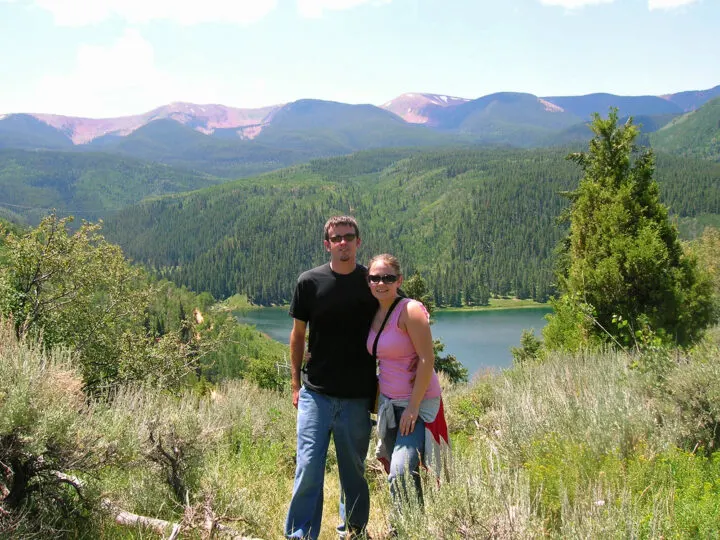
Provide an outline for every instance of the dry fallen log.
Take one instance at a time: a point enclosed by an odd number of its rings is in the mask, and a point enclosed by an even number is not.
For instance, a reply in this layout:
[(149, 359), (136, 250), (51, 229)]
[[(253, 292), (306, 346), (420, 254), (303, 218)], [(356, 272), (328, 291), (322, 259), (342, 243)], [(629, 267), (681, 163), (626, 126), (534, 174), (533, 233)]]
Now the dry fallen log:
[[(131, 527), (141, 527), (149, 529), (163, 536), (170, 530), (169, 540), (175, 540), (179, 538), (182, 531), (182, 525), (164, 520), (135, 514), (124, 510), (107, 498), (102, 498), (101, 503), (102, 508), (110, 513), (119, 525)], [(218, 523), (211, 513), (210, 509), (206, 509), (205, 518), (201, 527), (208, 535), (218, 534), (224, 537), (236, 540), (263, 540), (245, 536), (230, 527)], [(72, 485), (82, 497), (84, 482), (79, 478), (56, 471), (54, 475), (60, 481)]]

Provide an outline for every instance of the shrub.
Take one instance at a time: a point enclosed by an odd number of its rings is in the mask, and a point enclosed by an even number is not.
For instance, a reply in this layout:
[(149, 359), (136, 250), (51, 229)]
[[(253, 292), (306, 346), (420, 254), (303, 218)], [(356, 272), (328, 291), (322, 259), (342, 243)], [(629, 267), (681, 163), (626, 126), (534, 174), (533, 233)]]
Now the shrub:
[(18, 343), (11, 324), (0, 321), (0, 535), (20, 537), (33, 534), (45, 537), (57, 536), (61, 532), (91, 530), (99, 500), (91, 482), (87, 482), (82, 498), (73, 486), (71, 478), (77, 471), (92, 472), (113, 461), (114, 453), (111, 444), (93, 429), (93, 406), (88, 404), (82, 391), (82, 380), (73, 366), (72, 354), (58, 348), (46, 357), (36, 343)]

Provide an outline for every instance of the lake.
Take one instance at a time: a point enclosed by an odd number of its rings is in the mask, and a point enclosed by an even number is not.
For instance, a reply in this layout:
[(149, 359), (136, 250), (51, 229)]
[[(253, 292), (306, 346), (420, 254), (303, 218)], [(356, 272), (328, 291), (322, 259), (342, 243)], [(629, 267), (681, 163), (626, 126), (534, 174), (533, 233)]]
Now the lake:
[[(534, 329), (537, 336), (546, 323), (544, 316), (552, 310), (548, 308), (533, 308), (480, 311), (436, 311), (433, 316), (435, 321), (431, 328), (434, 337), (441, 339), (445, 346), (444, 353), (452, 354), (473, 374), (487, 368), (506, 368), (512, 364), (511, 346), (518, 346), (523, 329)], [(253, 325), (277, 341), (287, 344), (293, 320), (288, 316), (287, 308), (262, 308), (234, 313), (240, 322)]]

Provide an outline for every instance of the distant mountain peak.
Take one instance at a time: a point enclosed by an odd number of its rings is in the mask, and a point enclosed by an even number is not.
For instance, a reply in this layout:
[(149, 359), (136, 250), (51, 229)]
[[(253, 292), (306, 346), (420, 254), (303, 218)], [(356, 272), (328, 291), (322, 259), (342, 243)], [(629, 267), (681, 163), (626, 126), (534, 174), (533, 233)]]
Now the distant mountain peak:
[[(258, 133), (273, 112), (283, 105), (276, 105), (252, 109), (235, 108), (217, 104), (197, 104), (186, 102), (173, 102), (142, 114), (115, 118), (96, 119), (46, 114), (33, 114), (32, 116), (64, 133), (76, 144), (86, 144), (97, 138), (107, 135), (125, 136), (154, 120), (169, 119), (188, 126), (203, 134), (211, 134), (217, 129), (238, 129), (238, 136), (242, 138), (251, 138)], [(243, 130), (251, 126), (249, 137)]]
[(470, 101), (470, 99), (440, 94), (420, 93), (405, 93), (381, 105), (381, 108), (392, 112), (407, 122), (412, 123), (433, 125), (432, 109), (454, 107)]

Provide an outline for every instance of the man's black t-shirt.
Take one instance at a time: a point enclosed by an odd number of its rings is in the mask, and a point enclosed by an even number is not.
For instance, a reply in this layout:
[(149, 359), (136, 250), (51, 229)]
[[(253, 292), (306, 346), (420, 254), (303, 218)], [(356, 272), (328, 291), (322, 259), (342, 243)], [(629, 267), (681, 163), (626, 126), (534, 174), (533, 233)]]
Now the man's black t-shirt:
[(305, 386), (314, 391), (335, 397), (350, 398), (374, 397), (376, 385), (376, 368), (366, 347), (366, 341), (370, 325), (377, 308), (377, 302), (370, 292), (366, 279), (366, 269), (359, 264), (351, 274), (340, 274), (333, 272), (328, 263), (302, 273), (299, 277), (290, 308), (290, 317), (309, 323), (309, 349), (311, 357), (302, 372), (302, 381)]

